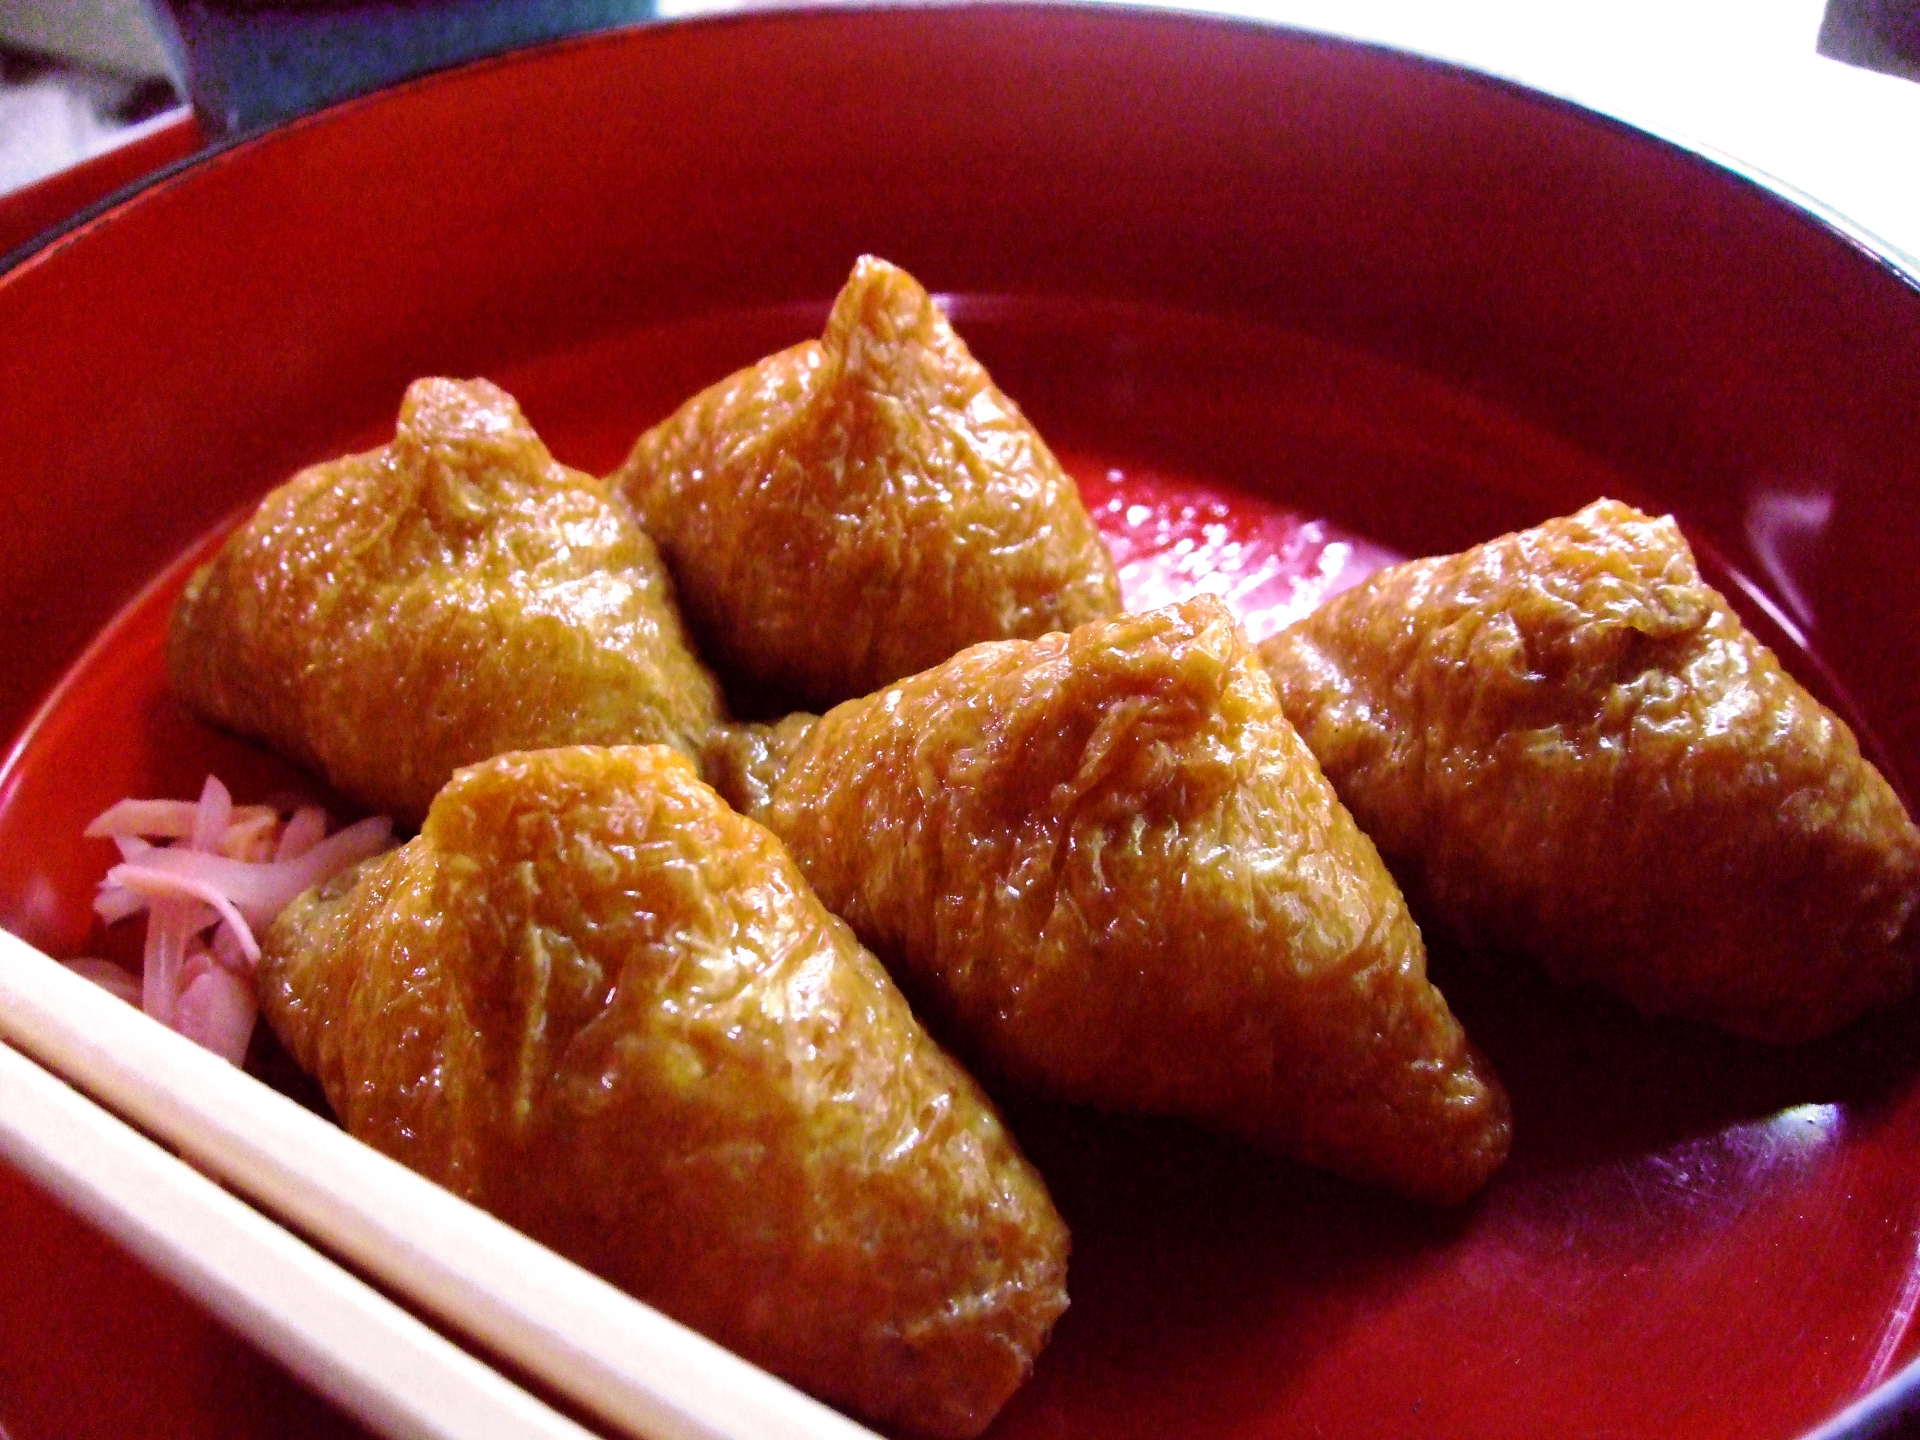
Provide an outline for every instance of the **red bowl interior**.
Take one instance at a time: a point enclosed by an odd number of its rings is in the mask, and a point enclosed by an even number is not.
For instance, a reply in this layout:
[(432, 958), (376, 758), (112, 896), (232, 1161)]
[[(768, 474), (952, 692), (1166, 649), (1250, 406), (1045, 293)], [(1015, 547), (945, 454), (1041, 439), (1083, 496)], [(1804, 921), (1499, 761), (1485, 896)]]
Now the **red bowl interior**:
[[(1848, 716), (1903, 794), (1920, 775), (1920, 677), (1909, 662), (1920, 510), (1912, 380), (1920, 371), (1920, 289), (1869, 251), (1714, 164), (1558, 102), (1430, 62), (1249, 24), (1125, 11), (983, 7), (759, 16), (613, 33), (481, 65), (353, 104), (219, 153), (62, 237), (0, 279), (0, 394), (10, 397), (0, 479), (14, 522), (0, 531), (0, 735), (23, 733), (0, 782), (0, 923), (58, 955), (100, 946), (85, 907), (105, 859), (79, 828), (122, 793), (191, 793), (210, 766), (255, 796), (300, 777), (186, 716), (164, 692), (157, 647), (182, 556), (298, 465), (382, 438), (411, 377), (486, 374), (513, 390), (560, 459), (605, 472), (644, 426), (726, 370), (810, 332), (858, 252), (884, 254), (947, 295), (968, 341), (1094, 491), (1118, 471), (1122, 496), (1223, 493), (1241, 523), (1284, 505), (1403, 554), (1447, 551), (1610, 495), (1679, 515), (1716, 579), (1804, 681)], [(1514, 1159), (1476, 1205), (1433, 1215), (1167, 1125), (1029, 1107), (1009, 1114), (1075, 1230), (1071, 1312), (996, 1435), (1794, 1436), (1903, 1366), (1920, 1278), (1920, 1100), (1904, 1011), (1803, 1051), (1769, 1051), (1437, 954), (1434, 972), (1515, 1095)], [(16, 1177), (0, 1170), (0, 1276), (0, 1421), (13, 1435), (330, 1433), (350, 1426)]]

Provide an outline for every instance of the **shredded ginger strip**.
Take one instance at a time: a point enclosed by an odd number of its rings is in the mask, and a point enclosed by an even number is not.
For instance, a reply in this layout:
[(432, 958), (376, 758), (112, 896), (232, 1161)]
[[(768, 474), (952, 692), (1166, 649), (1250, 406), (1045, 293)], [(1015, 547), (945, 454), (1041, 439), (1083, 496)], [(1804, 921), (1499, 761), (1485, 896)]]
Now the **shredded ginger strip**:
[(197, 802), (124, 799), (101, 814), (85, 829), (86, 836), (113, 839), (122, 857), (103, 880), (93, 908), (108, 925), (145, 911), (148, 917), (141, 976), (92, 958), (69, 962), (69, 968), (142, 1007), (147, 1014), (237, 1065), (246, 1053), (259, 1010), (253, 969), (261, 954), (254, 927), (265, 927), (295, 896), (388, 847), (393, 827), (387, 817), (371, 817), (327, 836), (327, 815), (318, 807), (304, 806), (285, 822), (270, 806), (235, 806), (227, 787), (210, 775)]

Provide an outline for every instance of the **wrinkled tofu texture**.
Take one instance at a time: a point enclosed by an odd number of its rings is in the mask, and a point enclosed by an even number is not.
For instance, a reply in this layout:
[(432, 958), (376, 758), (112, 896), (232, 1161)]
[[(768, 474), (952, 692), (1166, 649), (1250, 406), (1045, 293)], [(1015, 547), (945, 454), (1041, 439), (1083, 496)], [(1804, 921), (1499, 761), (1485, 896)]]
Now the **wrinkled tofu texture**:
[(1650, 1014), (1691, 1016), (1755, 1038), (1786, 1043), (1817, 1037), (1913, 990), (1915, 952), (1900, 940), (1920, 894), (1920, 835), (1847, 726), (1796, 683), (1705, 582), (1676, 524), (1603, 500), (1577, 513), (1458, 554), (1391, 567), (1266, 642), (1262, 652), (1284, 706), (1348, 807), (1440, 922), (1473, 944), (1536, 957), (1556, 979), (1600, 985)]
[(1120, 611), (1115, 569), (1072, 481), (1012, 402), (998, 390), (921, 286), (905, 272), (869, 256), (860, 261), (833, 307), (823, 339), (780, 352), (702, 392), (641, 438), (611, 482), (628, 498), (674, 570), (695, 636), (720, 671), (792, 706), (823, 708), (931, 666), (978, 640), (1037, 636)]
[(271, 928), (261, 969), (264, 1011), (291, 1053), (316, 1076), (348, 1130), (646, 1300), (823, 1398), (873, 1419), (936, 1436), (976, 1435), (1022, 1381), (1064, 1307), (1068, 1237), (1042, 1183), (972, 1080), (927, 1036), (879, 964), (813, 896), (777, 839), (727, 808), (676, 752), (653, 746), (511, 754), (459, 772), (434, 803), (419, 837), (297, 901)]
[(1004, 1084), (1114, 1110), (1183, 1115), (1318, 1166), (1447, 1203), (1475, 1192), (1505, 1157), (1511, 1133), (1506, 1095), (1426, 976), (1423, 942), (1395, 884), (1284, 718), (1250, 642), (1219, 602), (1206, 599), (1027, 641), (988, 643), (822, 717), (719, 732), (706, 755), (710, 774), (786, 842), (816, 890), (894, 970), (911, 996)]
[(721, 712), (717, 685), (688, 648), (668, 571), (626, 507), (596, 479), (555, 463), (510, 396), (487, 382), (425, 379), (408, 388), (394, 440), (381, 449), (312, 467), (273, 492), (209, 565), (193, 576), (173, 615), (167, 665), (175, 691), (203, 716), (269, 743), (363, 804), (416, 825), (455, 768), (510, 750), (573, 743), (667, 743), (690, 752)]

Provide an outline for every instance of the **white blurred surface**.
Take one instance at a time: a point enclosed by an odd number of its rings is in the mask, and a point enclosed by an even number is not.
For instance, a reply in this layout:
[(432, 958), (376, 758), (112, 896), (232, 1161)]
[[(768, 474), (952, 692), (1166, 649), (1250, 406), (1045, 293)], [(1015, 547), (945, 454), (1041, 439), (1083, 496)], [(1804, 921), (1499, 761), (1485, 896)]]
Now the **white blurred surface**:
[(144, 132), (136, 118), (150, 113), (153, 105), (141, 102), (166, 77), (164, 58), (142, 0), (0, 0), (0, 196), (69, 166)]
[(0, 83), (0, 194), (25, 185), (116, 143), (124, 128), (111, 114), (110, 105), (102, 100), (102, 86), (89, 83), (92, 77), (76, 73), (47, 73), (16, 83)]
[(142, 0), (0, 0), (0, 44), (135, 78), (162, 77), (167, 73), (164, 56)]

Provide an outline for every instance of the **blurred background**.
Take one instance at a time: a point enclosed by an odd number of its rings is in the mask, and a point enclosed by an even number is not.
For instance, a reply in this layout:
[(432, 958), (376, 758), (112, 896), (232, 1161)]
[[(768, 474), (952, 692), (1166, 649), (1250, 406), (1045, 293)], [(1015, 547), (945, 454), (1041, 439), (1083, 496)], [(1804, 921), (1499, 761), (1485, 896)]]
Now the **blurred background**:
[(9, 0), (0, 7), (0, 193), (17, 189), (119, 142), (132, 129), (183, 104), (143, 0)]

